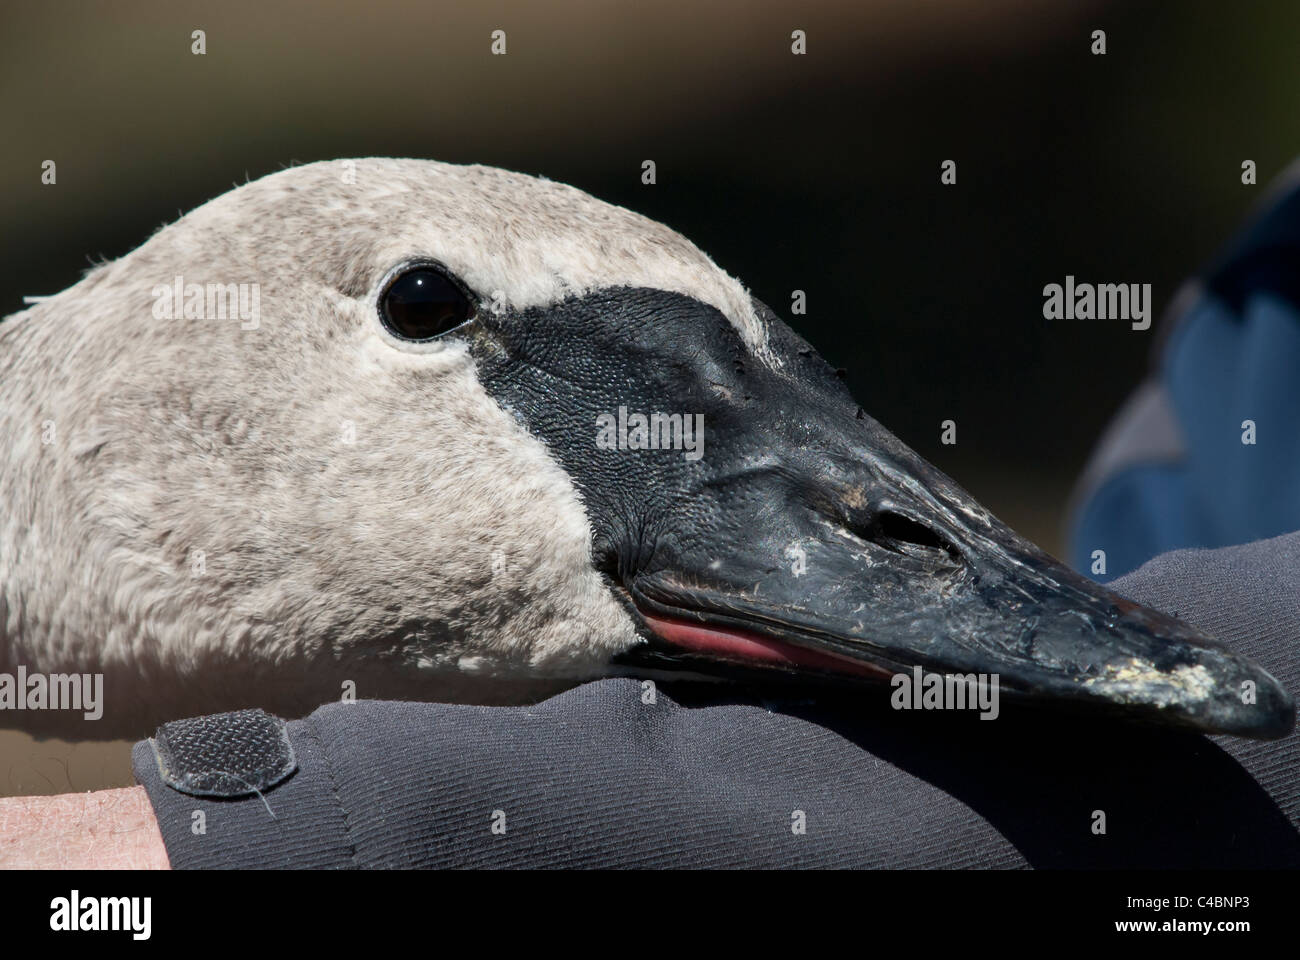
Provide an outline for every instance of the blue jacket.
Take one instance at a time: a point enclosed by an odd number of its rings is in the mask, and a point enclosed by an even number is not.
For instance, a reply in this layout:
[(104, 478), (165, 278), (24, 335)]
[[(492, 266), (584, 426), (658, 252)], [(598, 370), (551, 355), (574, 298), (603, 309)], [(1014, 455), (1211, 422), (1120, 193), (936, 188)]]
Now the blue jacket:
[[(1069, 529), (1070, 561), (1081, 571), (1103, 581), (1128, 572), (1154, 556), (1177, 548), (1228, 546), (1300, 530), (1300, 169), (1297, 165), (1274, 189), (1257, 216), (1198, 281), (1188, 284), (1175, 300), (1158, 345), (1152, 374), (1127, 403), (1101, 441), (1077, 491)], [(1101, 571), (1096, 551), (1105, 551), (1105, 571)]]

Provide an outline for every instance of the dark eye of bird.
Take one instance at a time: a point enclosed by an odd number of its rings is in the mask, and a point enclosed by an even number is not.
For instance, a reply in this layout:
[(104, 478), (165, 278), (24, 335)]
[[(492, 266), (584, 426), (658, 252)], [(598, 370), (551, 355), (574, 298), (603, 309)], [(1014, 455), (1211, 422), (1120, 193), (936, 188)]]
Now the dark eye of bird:
[(461, 326), (475, 315), (473, 303), (460, 285), (435, 267), (419, 266), (402, 273), (391, 282), (380, 298), (380, 313), (386, 327), (398, 337), (414, 341), (430, 340)]

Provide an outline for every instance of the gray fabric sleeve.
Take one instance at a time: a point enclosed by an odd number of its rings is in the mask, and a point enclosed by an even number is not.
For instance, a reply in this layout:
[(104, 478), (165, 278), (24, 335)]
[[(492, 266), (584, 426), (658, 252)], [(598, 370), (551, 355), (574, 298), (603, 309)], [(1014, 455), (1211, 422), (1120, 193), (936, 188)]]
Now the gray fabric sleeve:
[[(924, 866), (1024, 863), (980, 817), (962, 817), (959, 801), (862, 751), (850, 741), (809, 721), (743, 703), (684, 708), (659, 690), (652, 705), (643, 703), (643, 685), (632, 679), (612, 679), (588, 684), (530, 708), (486, 708), (378, 701), (332, 704), (286, 726), (298, 769), (277, 787), (236, 799), (188, 795), (165, 783), (151, 741), (136, 744), (135, 773), (150, 793), (173, 867), (831, 866), (886, 865), (901, 859)], [(194, 832), (195, 812), (202, 812), (207, 832)], [(208, 731), (215, 736), (229, 735), (218, 721)], [(801, 810), (808, 831), (794, 831)]]
[[(327, 705), (298, 722), (231, 713), (166, 728), (134, 749), (135, 774), (150, 794), (173, 867), (654, 867), (1062, 867), (1299, 866), (1300, 857), (1297, 736), (1265, 743), (1127, 725), (1004, 704), (1001, 718), (893, 713), (886, 700), (851, 691), (764, 703), (744, 701), (738, 691), (685, 685), (658, 689), (651, 703), (639, 681), (613, 678), (580, 687), (533, 707), (510, 708), (368, 701)], [(1178, 614), (1256, 658), (1293, 692), (1300, 684), (1300, 538), (1299, 534), (1241, 547), (1167, 554), (1113, 585), (1133, 598)], [(1106, 834), (1091, 829), (1098, 809), (1106, 813)]]

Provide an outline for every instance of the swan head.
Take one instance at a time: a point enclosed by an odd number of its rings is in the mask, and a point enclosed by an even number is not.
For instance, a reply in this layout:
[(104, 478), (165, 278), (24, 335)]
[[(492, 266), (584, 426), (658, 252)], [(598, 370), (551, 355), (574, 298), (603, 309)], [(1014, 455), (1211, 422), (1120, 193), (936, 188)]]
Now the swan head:
[(612, 671), (680, 670), (844, 679), (887, 699), (891, 674), (913, 669), (999, 675), (1004, 692), (1205, 729), (1272, 737), (1290, 729), (1294, 705), (1268, 674), (1180, 622), (1126, 602), (1071, 572), (1016, 535), (863, 412), (818, 354), (698, 249), (669, 228), (560, 184), (487, 167), (370, 158), (299, 166), (242, 186), (199, 208), (58, 296), (0, 324), (0, 421), (14, 453), (0, 471), (0, 627), (9, 664), (105, 673), (106, 730), (251, 703), (288, 713), (352, 692), (359, 696), (512, 702)]

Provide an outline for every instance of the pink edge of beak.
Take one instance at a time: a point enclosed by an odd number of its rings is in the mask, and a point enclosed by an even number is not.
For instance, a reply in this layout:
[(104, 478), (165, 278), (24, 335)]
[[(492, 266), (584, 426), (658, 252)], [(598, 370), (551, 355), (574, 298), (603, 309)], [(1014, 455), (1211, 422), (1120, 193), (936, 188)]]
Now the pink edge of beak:
[(808, 650), (739, 629), (706, 625), (642, 612), (642, 617), (654, 632), (666, 642), (680, 648), (728, 660), (789, 667), (808, 667), (834, 673), (845, 673), (882, 678), (891, 677), (892, 671), (834, 653)]

